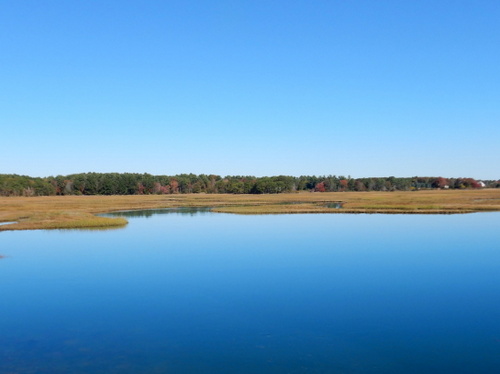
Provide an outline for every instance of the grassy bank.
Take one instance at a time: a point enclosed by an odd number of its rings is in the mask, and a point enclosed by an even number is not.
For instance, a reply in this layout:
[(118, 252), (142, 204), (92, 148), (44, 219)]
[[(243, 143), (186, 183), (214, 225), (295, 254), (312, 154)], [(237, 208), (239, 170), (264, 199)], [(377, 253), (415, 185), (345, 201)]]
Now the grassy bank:
[[(500, 189), (485, 189), (481, 190), (456, 190), (450, 191), (440, 190), (408, 192), (366, 192), (298, 193), (267, 195), (186, 194), (187, 195), (145, 195), (123, 196), (61, 196), (39, 197), (0, 197), (0, 222), (17, 222), (9, 225), (0, 225), (0, 231), (10, 230), (77, 228), (103, 228), (122, 227), (128, 222), (122, 218), (99, 217), (94, 214), (122, 210), (132, 210), (177, 207), (214, 207), (214, 211), (219, 212), (242, 214), (324, 213), (372, 213), (435, 214), (464, 213), (486, 211), (500, 211)], [(336, 203), (342, 203), (341, 209), (331, 207)]]

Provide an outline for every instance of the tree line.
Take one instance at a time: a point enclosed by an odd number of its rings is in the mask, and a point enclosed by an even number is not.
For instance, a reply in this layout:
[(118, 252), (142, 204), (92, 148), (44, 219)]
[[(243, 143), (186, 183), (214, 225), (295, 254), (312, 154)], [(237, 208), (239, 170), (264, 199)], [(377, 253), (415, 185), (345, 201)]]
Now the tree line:
[(230, 176), (183, 174), (172, 176), (131, 173), (95, 173), (91, 172), (43, 178), (17, 175), (13, 174), (0, 174), (0, 196), (42, 196), (65, 195), (123, 195), (203, 193), (256, 194), (265, 194), (304, 191), (319, 192), (366, 191), (405, 191), (425, 189), (469, 189), (486, 187), (493, 188), (500, 188), (500, 180), (488, 180), (478, 181), (472, 178), (415, 177), (401, 178), (396, 177), (358, 178), (331, 175), (327, 176), (302, 176), (298, 177), (288, 176), (257, 177), (253, 176)]

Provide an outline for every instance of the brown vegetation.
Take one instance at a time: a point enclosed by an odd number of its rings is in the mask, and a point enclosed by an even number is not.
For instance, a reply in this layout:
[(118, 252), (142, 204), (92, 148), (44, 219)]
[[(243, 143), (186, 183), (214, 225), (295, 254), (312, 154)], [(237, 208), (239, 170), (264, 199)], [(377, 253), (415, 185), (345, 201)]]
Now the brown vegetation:
[[(418, 214), (463, 213), (486, 211), (500, 211), (500, 189), (483, 189), (481, 190), (432, 190), (409, 192), (354, 192), (296, 193), (261, 195), (197, 194), (175, 195), (97, 196), (2, 197), (0, 197), (0, 222), (16, 221), (16, 223), (0, 226), (0, 230), (54, 229), (65, 228), (93, 228), (120, 227), (126, 225), (127, 221), (122, 218), (99, 217), (94, 214), (123, 210), (133, 210), (178, 207), (213, 207), (216, 212), (247, 214), (319, 213), (393, 213)], [(340, 209), (328, 207), (337, 202), (342, 202), (344, 206)]]

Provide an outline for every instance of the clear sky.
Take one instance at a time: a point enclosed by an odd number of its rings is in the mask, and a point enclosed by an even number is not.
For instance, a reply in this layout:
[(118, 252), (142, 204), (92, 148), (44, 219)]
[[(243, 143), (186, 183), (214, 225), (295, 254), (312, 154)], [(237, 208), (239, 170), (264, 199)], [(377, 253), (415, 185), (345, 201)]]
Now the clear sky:
[(133, 172), (170, 175), (181, 173), (232, 175), (288, 175), (415, 176), (473, 177), (480, 179), (500, 179), (500, 1), (496, 0), (380, 0), (166, 1), (54, 1), (1, 0), (0, 5), (0, 172), (44, 176), (82, 172)]

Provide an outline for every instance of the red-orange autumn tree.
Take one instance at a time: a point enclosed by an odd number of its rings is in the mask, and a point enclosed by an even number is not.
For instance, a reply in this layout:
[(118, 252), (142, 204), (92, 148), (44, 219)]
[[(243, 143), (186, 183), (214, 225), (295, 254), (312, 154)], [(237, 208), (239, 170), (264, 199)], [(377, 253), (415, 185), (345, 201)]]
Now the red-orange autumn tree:
[(318, 192), (325, 192), (326, 190), (325, 186), (325, 182), (319, 182), (321, 183), (317, 183), (315, 187), (315, 191)]

